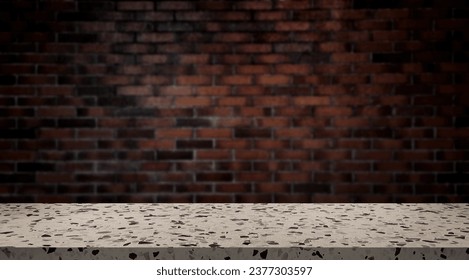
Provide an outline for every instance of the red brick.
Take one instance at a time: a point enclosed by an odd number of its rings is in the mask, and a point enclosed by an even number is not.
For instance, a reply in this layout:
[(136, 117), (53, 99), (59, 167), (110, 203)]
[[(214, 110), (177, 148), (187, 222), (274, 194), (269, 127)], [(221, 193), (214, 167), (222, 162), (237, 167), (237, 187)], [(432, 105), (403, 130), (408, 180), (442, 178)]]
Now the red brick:
[(284, 22), (277, 22), (275, 26), (275, 30), (278, 31), (285, 31), (289, 32), (294, 31), (306, 31), (310, 29), (311, 27), (309, 22), (303, 21), (294, 22), (292, 21), (286, 21)]
[(261, 75), (256, 77), (256, 83), (263, 85), (276, 85), (289, 84), (290, 80), (290, 77), (286, 75)]
[(263, 149), (267, 150), (278, 149), (288, 148), (289, 146), (289, 144), (287, 140), (270, 140), (267, 139), (263, 140), (256, 140), (254, 146), (257, 149)]
[(196, 64), (198, 65), (194, 65), (194, 72), (203, 75), (213, 75), (230, 74), (232, 73), (232, 69), (230, 66), (226, 65), (206, 65), (202, 64), (200, 65)]
[(409, 32), (407, 31), (400, 31), (394, 30), (392, 31), (374, 31), (371, 33), (374, 41), (404, 41), (409, 40)]
[(312, 6), (310, 6), (310, 1), (304, 0), (283, 0), (281, 1), (276, 1), (275, 4), (275, 8), (282, 10), (301, 10), (308, 9)]
[(176, 39), (176, 37), (174, 33), (163, 33), (159, 32), (161, 33), (142, 33), (138, 35), (137, 36), (137, 42), (150, 43), (174, 42)]
[[(346, 8), (350, 8), (352, 5), (352, 1), (350, 0), (315, 0), (314, 5), (315, 3), (315, 7), (320, 8), (324, 8), (328, 9), (329, 8), (333, 9), (333, 11), (343, 11), (340, 9)], [(348, 11), (350, 10), (345, 10)]]
[(149, 108), (153, 107), (162, 108), (166, 108), (170, 105), (172, 104), (172, 98), (170, 97), (144, 97), (146, 98), (139, 99), (139, 103), (138, 104), (143, 107), (147, 107)]
[(236, 67), (236, 72), (241, 75), (246, 74), (262, 74), (266, 73), (270, 71), (270, 67), (266, 65), (240, 65)]
[(141, 54), (140, 59), (141, 63), (146, 64), (163, 64), (167, 62), (168, 61), (168, 57), (167, 55), (155, 54), (150, 54), (144, 55), (146, 54), (142, 55)]
[(275, 156), (274, 154), (275, 159), (284, 160), (303, 160), (308, 161), (306, 160), (311, 160), (311, 157), (308, 151), (298, 150), (289, 150), (286, 148), (275, 152)]
[(236, 159), (247, 160), (262, 160), (269, 159), (270, 155), (268, 151), (260, 150), (236, 150), (235, 153), (235, 157)]
[(212, 102), (211, 98), (207, 97), (177, 97), (175, 100), (174, 104), (177, 106), (181, 107), (185, 107), (204, 106), (209, 106), (213, 103)]
[(329, 97), (309, 96), (302, 96), (298, 97), (294, 97), (293, 102), (296, 106), (312, 106), (329, 105), (330, 103), (330, 99)]
[(307, 128), (282, 128), (280, 129), (276, 129), (274, 133), (276, 137), (281, 139), (284, 138), (302, 138), (311, 137), (313, 134), (311, 129)]
[(310, 32), (295, 32), (294, 37), (296, 42), (319, 42), (325, 39), (324, 34), (317, 32), (312, 31)]
[(224, 98), (220, 98), (217, 103), (219, 107), (220, 106), (245, 106), (247, 103), (247, 98), (245, 97), (222, 97)]
[(76, 108), (70, 107), (54, 107), (52, 108), (39, 108), (37, 112), (37, 116), (42, 117), (71, 117), (76, 116)]
[(377, 74), (373, 76), (373, 82), (379, 84), (400, 84), (407, 83), (408, 81), (408, 76), (401, 74)]
[(199, 138), (212, 138), (210, 139), (217, 138), (231, 138), (232, 136), (232, 130), (230, 129), (216, 128), (201, 128), (196, 130), (196, 136)]
[(193, 91), (193, 88), (194, 87), (181, 85), (182, 86), (167, 86), (159, 87), (158, 90), (160, 94), (160, 95), (167, 96), (179, 96), (192, 95)]
[(351, 87), (342, 85), (320, 85), (316, 87), (314, 92), (319, 95), (345, 95), (350, 93), (351, 91)]
[(224, 76), (220, 78), (219, 77), (218, 84), (223, 85), (247, 85), (252, 83), (252, 77), (247, 75), (233, 75), (229, 76)]
[(117, 9), (120, 10), (153, 10), (154, 6), (153, 7), (153, 2), (147, 1), (125, 1), (121, 2), (118, 2), (117, 5)]
[(167, 150), (174, 149), (175, 147), (175, 142), (172, 140), (142, 140), (138, 142), (138, 145), (139, 149), (144, 150), (148, 150), (163, 149)]
[(193, 9), (193, 3), (190, 3), (193, 1), (158, 1), (157, 3), (156, 10), (189, 10)]
[(275, 72), (281, 74), (288, 74), (301, 75), (305, 75), (309, 74), (311, 70), (311, 66), (310, 65), (300, 64), (279, 64), (275, 66)]
[(262, 54), (257, 56), (253, 59), (257, 62), (256, 63), (265, 64), (269, 64), (288, 63), (289, 61), (289, 59), (287, 55), (277, 54), (266, 54), (262, 55)]
[(294, 148), (309, 149), (321, 149), (326, 148), (330, 145), (329, 144), (327, 140), (319, 139), (320, 140), (312, 139), (306, 139), (302, 140), (297, 140), (293, 142), (293, 146)]
[(311, 44), (305, 43), (277, 43), (279, 44), (275, 44), (274, 48), (275, 52), (282, 53), (305, 53), (309, 52), (313, 49), (312, 48)]
[(262, 182), (269, 181), (271, 178), (271, 174), (268, 172), (243, 172), (238, 174), (237, 174), (235, 178), (240, 182)]
[(345, 150), (319, 150), (315, 152), (314, 153), (314, 159), (319, 160), (340, 160), (349, 159), (351, 158), (351, 154), (349, 151)]
[(286, 20), (288, 17), (288, 11), (259, 11), (254, 14), (255, 19), (259, 21), (277, 21)]
[(143, 96), (152, 95), (153, 93), (153, 88), (149, 86), (122, 86), (117, 88), (117, 94), (120, 95)]
[(188, 85), (192, 86), (203, 85), (207, 85), (212, 84), (212, 78), (209, 76), (185, 76), (181, 75), (176, 78), (176, 83), (180, 85)]
[(252, 39), (252, 34), (248, 33), (240, 32), (229, 32), (225, 33), (218, 33), (214, 35), (213, 39), (214, 41), (225, 42), (233, 42), (231, 43), (240, 42), (250, 42)]
[(192, 131), (191, 129), (179, 128), (170, 128), (166, 129), (158, 129), (156, 132), (156, 136), (159, 138), (187, 138), (192, 136)]
[(367, 62), (370, 60), (370, 56), (368, 54), (364, 53), (333, 53), (331, 56), (331, 60), (332, 62), (343, 63), (352, 63), (363, 62)]
[(315, 109), (315, 116), (320, 117), (328, 117), (345, 116), (349, 116), (353, 113), (351, 108), (347, 107), (319, 107)]
[(253, 103), (255, 106), (264, 107), (289, 106), (289, 97), (285, 96), (278, 96), (264, 97), (258, 96), (260, 97), (254, 97), (253, 99)]
[(237, 1), (236, 4), (236, 8), (242, 10), (270, 10), (272, 7), (272, 2), (270, 1), (255, 1), (257, 2), (249, 1)]
[(272, 48), (270, 44), (237, 44), (234, 48), (237, 53), (270, 53), (272, 50)]
[(278, 172), (275, 177), (277, 181), (284, 182), (311, 182), (311, 173), (307, 172)]
[(257, 120), (259, 127), (287, 127), (291, 124), (290, 123), (289, 119), (281, 117), (276, 117), (278, 118), (271, 117), (273, 118), (262, 118)]
[(206, 54), (185, 54), (180, 56), (179, 57), (179, 62), (183, 64), (208, 64), (209, 60), (210, 60), (210, 56)]
[(328, 10), (312, 9), (311, 10), (295, 11), (293, 11), (293, 15), (292, 18), (296, 20), (302, 21), (307, 20), (305, 21), (325, 20), (326, 20), (330, 18), (330, 13)]

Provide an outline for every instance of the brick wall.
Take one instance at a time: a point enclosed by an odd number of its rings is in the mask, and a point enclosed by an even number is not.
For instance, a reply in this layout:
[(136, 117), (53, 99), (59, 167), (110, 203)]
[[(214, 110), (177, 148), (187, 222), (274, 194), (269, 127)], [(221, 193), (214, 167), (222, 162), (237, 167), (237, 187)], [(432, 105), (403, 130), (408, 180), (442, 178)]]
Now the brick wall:
[(378, 1), (364, 0), (158, 1), (44, 0), (18, 1), (0, 1), (0, 202), (469, 202), (469, 140), (468, 9), (466, 0), (424, 0)]

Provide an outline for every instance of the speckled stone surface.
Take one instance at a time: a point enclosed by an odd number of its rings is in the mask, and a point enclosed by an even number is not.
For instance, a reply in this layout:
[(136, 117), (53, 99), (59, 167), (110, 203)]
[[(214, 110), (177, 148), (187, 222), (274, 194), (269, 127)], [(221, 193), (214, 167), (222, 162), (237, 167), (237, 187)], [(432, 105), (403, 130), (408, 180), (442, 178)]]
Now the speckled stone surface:
[(0, 204), (0, 259), (469, 259), (469, 204)]

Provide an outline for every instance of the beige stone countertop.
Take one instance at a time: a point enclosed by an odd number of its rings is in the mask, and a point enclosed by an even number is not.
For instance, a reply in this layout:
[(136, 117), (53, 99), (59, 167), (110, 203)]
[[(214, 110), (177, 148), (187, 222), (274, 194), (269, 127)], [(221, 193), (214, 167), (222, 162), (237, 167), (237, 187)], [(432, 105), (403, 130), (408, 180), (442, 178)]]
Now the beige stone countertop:
[(35, 204), (0, 204), (0, 259), (245, 259), (469, 259), (469, 204), (258, 204), (143, 204), (138, 203), (128, 204)]

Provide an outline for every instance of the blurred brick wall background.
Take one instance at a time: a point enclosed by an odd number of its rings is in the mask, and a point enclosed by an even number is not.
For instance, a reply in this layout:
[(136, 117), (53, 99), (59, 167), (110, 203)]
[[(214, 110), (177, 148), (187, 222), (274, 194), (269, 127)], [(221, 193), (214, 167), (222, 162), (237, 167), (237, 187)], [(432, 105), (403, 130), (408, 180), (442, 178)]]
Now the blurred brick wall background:
[(163, 1), (37, 0), (33, 1), (0, 1), (0, 202), (469, 202), (469, 83), (468, 67), (469, 8), (465, 0), (421, 0), (381, 1), (359, 0)]

